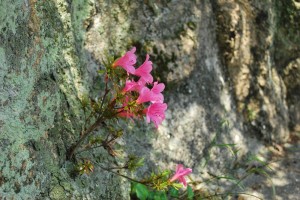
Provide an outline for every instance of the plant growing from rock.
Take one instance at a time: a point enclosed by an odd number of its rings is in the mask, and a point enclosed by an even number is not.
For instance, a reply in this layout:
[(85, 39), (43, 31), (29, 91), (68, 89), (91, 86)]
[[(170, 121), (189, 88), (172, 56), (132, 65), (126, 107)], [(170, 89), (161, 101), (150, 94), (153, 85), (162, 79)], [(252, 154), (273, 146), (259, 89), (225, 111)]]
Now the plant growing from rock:
[[(124, 55), (116, 60), (108, 57), (104, 64), (106, 69), (98, 72), (105, 75), (105, 89), (102, 97), (94, 100), (85, 97), (82, 101), (82, 105), (85, 110), (91, 110), (86, 117), (86, 125), (79, 138), (69, 149), (67, 153), (67, 160), (69, 160), (77, 162), (76, 170), (78, 174), (89, 174), (93, 172), (94, 168), (94, 161), (81, 157), (81, 161), (77, 161), (77, 154), (97, 148), (103, 148), (113, 157), (118, 156), (115, 146), (117, 142), (123, 135), (123, 129), (117, 127), (116, 122), (121, 119), (142, 120), (145, 116), (148, 123), (153, 122), (156, 128), (160, 125), (165, 118), (165, 113), (167, 105), (164, 101), (164, 97), (162, 93), (165, 87), (164, 83), (155, 82), (151, 74), (152, 68), (152, 63), (148, 54), (145, 60), (137, 69), (135, 66), (137, 58), (135, 54), (136, 47), (134, 47)], [(130, 155), (127, 160), (122, 166), (114, 167), (109, 167), (99, 166), (100, 168), (128, 179), (137, 184), (135, 187), (142, 188), (147, 186), (158, 191), (165, 191), (172, 187), (177, 189), (183, 186), (175, 181), (181, 182), (184, 186), (188, 186), (184, 177), (192, 172), (192, 169), (186, 168), (179, 164), (174, 175), (170, 177), (172, 171), (166, 170), (153, 173), (150, 176), (140, 180), (136, 180), (118, 172), (121, 169), (126, 169), (132, 171), (143, 165), (143, 159)], [(106, 136), (99, 135), (97, 130), (101, 128), (105, 130)], [(90, 109), (85, 108), (90, 107)]]
[[(167, 105), (164, 101), (164, 97), (162, 93), (165, 87), (163, 83), (155, 82), (151, 74), (152, 68), (152, 64), (149, 54), (141, 66), (135, 68), (137, 58), (134, 47), (123, 56), (115, 60), (109, 57), (104, 63), (106, 70), (100, 70), (99, 74), (104, 75), (105, 81), (105, 88), (102, 97), (97, 99), (90, 99), (86, 97), (82, 99), (82, 107), (89, 113), (86, 117), (85, 127), (76, 143), (71, 146), (67, 153), (67, 159), (76, 162), (76, 170), (77, 174), (89, 174), (93, 173), (96, 162), (86, 158), (82, 158), (78, 161), (77, 155), (85, 151), (90, 151), (97, 148), (103, 148), (113, 157), (120, 156), (115, 147), (118, 140), (124, 135), (122, 127), (117, 126), (118, 120), (142, 120), (145, 116), (148, 123), (153, 122), (156, 128), (160, 125), (165, 118), (165, 113)], [(250, 194), (233, 192), (236, 187), (242, 188), (241, 181), (253, 173), (265, 173), (262, 168), (253, 168), (245, 173), (243, 177), (239, 179), (229, 175), (215, 175), (210, 173), (214, 180), (227, 180), (234, 183), (231, 189), (223, 193), (214, 192), (213, 194), (207, 190), (197, 189), (199, 182), (191, 180), (190, 185), (187, 185), (186, 178), (193, 170), (182, 165), (178, 164), (174, 173), (169, 170), (158, 171), (152, 172), (150, 176), (138, 180), (121, 173), (120, 170), (125, 170), (134, 171), (144, 163), (144, 159), (130, 154), (127, 159), (122, 165), (112, 166), (96, 165), (101, 169), (128, 179), (132, 182), (131, 195), (140, 199), (159, 199), (163, 200), (169, 197), (177, 199), (210, 199), (216, 197), (227, 197), (236, 194), (242, 194), (256, 197)], [(226, 147), (236, 158), (238, 150), (235, 148), (235, 144), (217, 144), (214, 138), (211, 147)], [(98, 134), (100, 128), (103, 129), (106, 135), (102, 135)], [(187, 187), (184, 192), (178, 190), (183, 186)], [(222, 122), (222, 126), (228, 126), (226, 120)], [(203, 182), (206, 186), (209, 183)], [(210, 179), (209, 182), (214, 182)]]

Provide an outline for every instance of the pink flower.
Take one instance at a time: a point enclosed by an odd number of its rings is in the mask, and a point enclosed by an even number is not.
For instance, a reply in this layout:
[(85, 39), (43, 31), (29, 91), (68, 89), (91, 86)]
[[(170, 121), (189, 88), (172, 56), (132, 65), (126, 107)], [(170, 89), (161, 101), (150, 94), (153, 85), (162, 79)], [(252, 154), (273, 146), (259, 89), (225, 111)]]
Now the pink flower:
[(145, 82), (150, 83), (154, 82), (153, 81), (153, 78), (151, 74), (150, 73), (152, 70), (152, 63), (153, 62), (149, 61), (149, 56), (147, 53), (146, 58), (146, 60), (144, 62), (140, 67), (136, 69), (134, 75), (138, 76), (145, 80)]
[(130, 51), (126, 52), (126, 54), (120, 58), (118, 59), (113, 63), (113, 67), (119, 66), (125, 69), (128, 73), (133, 74), (135, 73), (135, 69), (133, 65), (136, 63), (136, 59), (137, 59), (136, 55), (134, 54), (136, 50), (136, 49), (134, 46)]
[(183, 183), (184, 186), (187, 186), (186, 180), (185, 180), (184, 176), (186, 176), (191, 173), (192, 173), (192, 169), (188, 168), (184, 169), (183, 165), (182, 164), (178, 164), (176, 169), (176, 173), (174, 175), (170, 180), (170, 182), (172, 182), (176, 180), (177, 180), (182, 183)]
[(163, 103), (164, 99), (164, 97), (162, 93), (153, 93), (151, 90), (152, 95), (151, 93), (151, 97), (150, 102), (153, 103)]
[(151, 90), (145, 86), (141, 89), (139, 90), (140, 94), (137, 100), (137, 102), (138, 104), (146, 102), (157, 103), (163, 103), (164, 99), (164, 97), (162, 93), (160, 93), (164, 90), (165, 86), (163, 83), (158, 84), (158, 82), (155, 82), (153, 88)]
[(147, 122), (150, 123), (150, 120), (152, 120), (156, 127), (157, 129), (159, 124), (160, 125), (165, 118), (165, 111), (167, 108), (167, 104), (165, 103), (153, 103), (155, 104), (151, 104), (146, 110), (145, 108)]
[(164, 99), (164, 96), (160, 93), (164, 90), (165, 86), (163, 83), (154, 82), (154, 85), (152, 89), (151, 88), (152, 96), (151, 102), (154, 103), (163, 103)]
[(158, 82), (154, 82), (153, 88), (150, 90), (154, 93), (160, 93), (164, 90), (165, 86), (163, 83), (159, 83), (158, 85)]
[(134, 91), (135, 91), (138, 84), (137, 83), (137, 82), (130, 80), (126, 80), (125, 86), (123, 90), (123, 92)]
[(150, 90), (150, 89), (145, 86), (140, 90), (140, 94), (137, 100), (135, 101), (139, 104), (146, 102), (152, 101), (153, 100), (153, 96), (151, 91)]
[(145, 81), (140, 79), (138, 82), (137, 82), (130, 80), (126, 80), (125, 86), (123, 90), (123, 92), (133, 91), (137, 91), (140, 92), (143, 87), (145, 87), (146, 82)]

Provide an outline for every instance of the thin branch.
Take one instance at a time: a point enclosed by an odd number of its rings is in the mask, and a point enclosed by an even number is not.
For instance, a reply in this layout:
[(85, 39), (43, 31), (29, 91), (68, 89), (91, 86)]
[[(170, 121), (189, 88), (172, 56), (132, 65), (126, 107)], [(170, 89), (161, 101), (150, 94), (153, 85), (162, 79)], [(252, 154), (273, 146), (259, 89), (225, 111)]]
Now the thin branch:
[(105, 92), (101, 101), (100, 110), (101, 111), (103, 107), (105, 99), (106, 99), (106, 97), (110, 90), (108, 88), (108, 84), (106, 81), (105, 86)]
[(99, 165), (100, 168), (107, 171), (122, 177), (134, 182), (144, 184), (146, 183), (139, 181), (127, 176), (111, 170), (102, 166)]
[(93, 110), (87, 118), (85, 116), (86, 120), (85, 118), (84, 130), (86, 130), (86, 126), (88, 122), (90, 122), (91, 119), (94, 114), (95, 114)]
[(74, 155), (75, 151), (80, 145), (90, 134), (93, 131), (98, 127), (100, 126), (103, 120), (102, 115), (96, 122), (85, 131), (80, 135), (82, 135), (80, 139), (73, 145), (71, 147), (68, 152), (67, 157), (68, 160), (72, 159), (73, 155)]
[(85, 151), (91, 150), (96, 148), (103, 147), (103, 144), (89, 148), (86, 148), (82, 150), (77, 152), (77, 153), (81, 153)]

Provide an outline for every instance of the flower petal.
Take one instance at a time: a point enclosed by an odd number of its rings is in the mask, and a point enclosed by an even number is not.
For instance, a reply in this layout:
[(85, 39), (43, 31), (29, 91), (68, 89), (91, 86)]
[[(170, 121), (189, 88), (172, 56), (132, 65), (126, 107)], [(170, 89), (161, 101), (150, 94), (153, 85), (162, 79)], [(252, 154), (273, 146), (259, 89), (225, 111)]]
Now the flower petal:
[(149, 88), (145, 87), (144, 87), (140, 90), (140, 94), (137, 100), (135, 101), (139, 104), (144, 103), (144, 102), (148, 102), (152, 100), (152, 93)]
[(152, 63), (153, 62), (149, 61), (149, 56), (147, 53), (146, 58), (146, 60), (144, 62), (140, 67), (136, 69), (134, 75), (141, 77), (143, 79), (148, 83), (152, 83), (153, 81), (153, 77), (150, 72), (152, 71)]
[(184, 186), (187, 186), (187, 183), (184, 176), (185, 176), (191, 173), (192, 171), (192, 169), (188, 168), (184, 169), (183, 165), (182, 164), (178, 164), (176, 168), (176, 172), (175, 173), (171, 179), (168, 181), (172, 182), (176, 180), (177, 180), (182, 183), (183, 183)]
[(126, 70), (128, 73), (133, 74), (135, 73), (135, 68), (133, 66), (136, 62), (137, 56), (134, 54), (136, 49), (134, 46), (130, 51), (126, 52), (125, 55), (116, 60), (113, 64), (113, 67), (119, 66)]
[(163, 83), (159, 83), (158, 85), (158, 82), (154, 82), (154, 85), (152, 89), (150, 90), (155, 93), (160, 93), (164, 90), (165, 86)]

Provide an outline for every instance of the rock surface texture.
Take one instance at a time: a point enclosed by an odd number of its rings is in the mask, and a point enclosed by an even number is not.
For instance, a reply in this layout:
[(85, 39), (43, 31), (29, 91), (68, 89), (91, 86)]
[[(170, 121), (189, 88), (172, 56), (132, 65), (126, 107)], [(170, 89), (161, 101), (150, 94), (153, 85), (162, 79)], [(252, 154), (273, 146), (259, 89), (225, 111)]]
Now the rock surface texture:
[[(168, 105), (167, 118), (157, 131), (150, 125), (128, 123), (128, 131), (122, 143), (126, 154), (134, 153), (145, 157), (146, 165), (138, 172), (141, 176), (154, 168), (175, 168), (175, 164), (180, 163), (193, 169), (193, 179), (202, 181), (210, 176), (228, 173), (238, 177), (257, 163), (246, 163), (244, 159), (250, 154), (260, 155), (268, 162), (274, 162), (270, 179), (253, 176), (245, 178), (246, 191), (264, 199), (297, 199), (299, 195), (299, 163), (300, 95), (300, 2), (296, 0), (196, 0), (192, 1), (168, 0), (122, 1), (100, 0), (49, 0), (45, 1), (31, 0), (0, 0), (0, 199), (129, 199), (130, 185), (128, 181), (113, 174), (102, 171), (95, 166), (95, 172), (90, 176), (72, 176), (69, 169), (72, 164), (66, 161), (66, 151), (78, 138), (84, 124), (84, 117), (81, 101), (86, 95), (95, 96), (104, 89), (97, 74), (107, 54), (120, 55), (133, 46), (137, 47), (139, 57), (148, 53), (154, 65), (154, 78), (166, 84), (166, 101)], [(101, 162), (114, 161), (105, 151), (99, 150), (90, 155)], [(220, 144), (235, 144), (239, 150), (238, 156), (233, 156)], [(229, 187), (225, 180), (217, 185), (207, 185), (206, 191), (217, 189), (224, 191)]]

